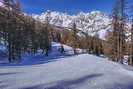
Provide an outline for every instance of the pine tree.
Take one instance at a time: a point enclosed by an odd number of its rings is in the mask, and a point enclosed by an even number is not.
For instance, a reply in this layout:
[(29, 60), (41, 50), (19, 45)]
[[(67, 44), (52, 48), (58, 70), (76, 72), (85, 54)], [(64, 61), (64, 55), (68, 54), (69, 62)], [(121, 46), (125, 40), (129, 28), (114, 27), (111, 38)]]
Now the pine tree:
[[(129, 54), (130, 58), (129, 61), (129, 65), (132, 65), (133, 67), (133, 13), (132, 16), (132, 21), (131, 34), (131, 43), (130, 52), (130, 56)], [(133, 11), (133, 6), (132, 8), (132, 13)]]
[(117, 1), (113, 9), (112, 18), (113, 16), (112, 25), (113, 25), (112, 36), (107, 40), (110, 41), (111, 45), (109, 46), (112, 48), (110, 48), (112, 52), (109, 53), (111, 53), (110, 56), (112, 59), (112, 60), (121, 62), (122, 64), (123, 62), (123, 61), (125, 53), (125, 41), (126, 43), (125, 39), (126, 41), (125, 30), (125, 19), (126, 21), (125, 14), (125, 6), (126, 8), (125, 3), (126, 3), (125, 0), (118, 0), (118, 3)]
[(126, 15), (125, 11), (126, 5), (126, 0), (120, 0), (120, 14), (119, 12), (120, 16), (120, 20), (119, 24), (120, 22), (119, 27), (119, 45), (118, 50), (119, 54), (118, 57), (121, 63), (123, 64), (123, 61), (125, 53), (125, 41), (126, 43), (125, 39), (126, 41), (125, 36), (126, 38), (125, 33), (125, 27)]
[[(11, 0), (4, 0), (3, 2), (8, 10), (7, 15), (6, 13), (6, 18), (7, 16), (5, 27), (6, 25), (5, 30), (6, 34), (7, 32), (7, 36), (8, 50), (8, 58), (9, 62), (11, 62), (13, 55), (12, 51), (13, 53), (12, 46), (12, 31), (11, 30), (13, 30), (11, 27), (11, 18), (9, 17), (13, 16), (11, 10)], [(10, 30), (8, 29), (12, 29)]]
[(78, 32), (75, 21), (74, 22), (72, 28), (72, 42), (74, 43), (72, 43), (74, 54), (77, 55), (77, 50), (76, 49), (78, 46), (78, 38), (77, 34)]
[(58, 43), (59, 41), (61, 45), (60, 48), (60, 52), (63, 53), (64, 53), (65, 50), (64, 49), (62, 41), (62, 37), (61, 33), (57, 32), (56, 36)]
[(44, 28), (43, 33), (45, 37), (44, 36), (44, 40), (45, 46), (44, 44), (45, 48), (45, 53), (46, 51), (45, 56), (48, 56), (49, 50), (51, 50), (51, 43), (49, 35), (49, 31), (50, 27), (51, 27), (49, 23), (50, 21), (50, 14), (51, 14), (48, 10), (46, 18), (46, 26)]
[(118, 50), (119, 44), (118, 46), (119, 40), (118, 41), (119, 37), (119, 9), (118, 2), (117, 2), (114, 7), (112, 13), (112, 19), (113, 17), (112, 22), (112, 31), (110, 31), (107, 33), (108, 37), (107, 38), (107, 42), (109, 45), (108, 50), (108, 54), (110, 58), (114, 61), (118, 61), (119, 57), (118, 59), (118, 53), (119, 55)]
[(93, 46), (93, 52), (95, 55), (100, 56), (101, 53), (102, 55), (102, 46), (101, 41), (99, 37), (99, 34), (95, 34), (93, 38), (95, 38), (93, 40), (93, 44), (94, 48)]

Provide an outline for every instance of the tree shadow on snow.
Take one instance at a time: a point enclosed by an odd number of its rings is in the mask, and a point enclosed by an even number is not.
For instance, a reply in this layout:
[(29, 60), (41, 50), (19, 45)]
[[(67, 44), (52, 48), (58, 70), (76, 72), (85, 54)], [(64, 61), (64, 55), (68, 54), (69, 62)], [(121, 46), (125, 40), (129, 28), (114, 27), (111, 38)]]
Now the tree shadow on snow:
[(18, 74), (15, 72), (11, 73), (0, 73), (0, 76), (11, 75)]
[[(54, 83), (44, 84), (33, 86), (32, 87), (22, 88), (23, 89), (73, 89), (72, 86), (77, 86), (86, 82), (90, 82), (88, 81), (91, 80), (95, 78), (103, 76), (103, 74), (90, 74), (92, 75), (88, 75), (77, 79), (72, 80), (68, 80), (58, 81)], [(133, 83), (132, 85), (133, 81), (127, 81), (129, 82), (122, 84), (124, 83), (118, 83), (116, 82), (112, 84), (113, 83), (109, 84), (104, 85), (104, 89), (133, 89)], [(99, 89), (101, 88), (96, 88)], [(87, 88), (89, 89), (89, 87)]]
[(68, 58), (73, 56), (75, 55), (69, 54), (58, 54), (54, 55), (48, 55), (50, 56), (39, 55), (33, 56), (27, 59), (29, 61), (24, 61), (26, 62), (22, 63), (22, 65), (20, 63), (20, 66), (26, 65), (34, 65), (47, 63), (52, 62), (58, 61), (63, 59), (64, 58)]
[[(19, 63), (9, 65), (9, 63), (5, 64), (2, 65), (7, 66), (23, 66), (34, 65), (43, 64), (47, 63), (52, 62), (63, 60), (63, 58), (67, 58), (74, 57), (78, 56), (78, 55), (63, 53), (65, 54), (58, 53), (60, 54), (46, 56), (41, 54), (35, 56), (27, 57), (26, 60), (25, 58), (23, 62), (23, 60), (21, 61), (19, 62), (21, 63), (17, 62)], [(82, 54), (84, 54), (83, 52)], [(80, 53), (79, 55), (81, 55)], [(1, 66), (1, 62), (0, 64)]]
[(26, 66), (31, 65), (35, 65), (47, 63), (52, 62), (58, 61), (64, 59), (62, 58), (66, 58), (71, 57), (76, 55), (70, 54), (64, 54), (66, 53), (63, 54), (59, 53), (61, 54), (57, 53), (56, 55), (51, 55), (51, 54), (48, 56), (46, 56), (42, 54), (38, 54), (34, 56), (27, 56), (23, 57), (23, 59), (22, 60), (17, 62), (17, 61), (9, 63), (8, 62), (4, 63), (0, 63), (0, 66), (23, 66), (28, 65)]
[(129, 82), (122, 84), (124, 83), (118, 83), (110, 84), (106, 85), (105, 89), (133, 89), (133, 81), (129, 81)]
[[(77, 79), (71, 80), (65, 80), (54, 82), (56, 83), (43, 84), (30, 87), (24, 88), (22, 89), (72, 89), (71, 86), (75, 85), (75, 86), (79, 84), (81, 84), (85, 82), (94, 78), (96, 78), (104, 75), (102, 74), (90, 74), (92, 75), (88, 75)], [(49, 86), (49, 87), (48, 88), (48, 86)]]

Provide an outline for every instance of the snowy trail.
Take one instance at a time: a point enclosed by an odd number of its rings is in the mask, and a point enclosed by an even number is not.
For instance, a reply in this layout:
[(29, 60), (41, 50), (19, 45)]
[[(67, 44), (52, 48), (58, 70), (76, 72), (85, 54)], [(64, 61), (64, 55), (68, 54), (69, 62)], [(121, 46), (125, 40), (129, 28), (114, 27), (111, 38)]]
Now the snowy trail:
[(106, 59), (98, 57), (91, 55), (86, 54), (82, 54), (82, 55), (65, 58), (63, 58), (57, 61), (48, 63), (35, 65), (23, 66), (1, 66), (0, 69), (0, 89), (133, 89), (133, 72), (128, 70), (121, 65), (106, 60)]

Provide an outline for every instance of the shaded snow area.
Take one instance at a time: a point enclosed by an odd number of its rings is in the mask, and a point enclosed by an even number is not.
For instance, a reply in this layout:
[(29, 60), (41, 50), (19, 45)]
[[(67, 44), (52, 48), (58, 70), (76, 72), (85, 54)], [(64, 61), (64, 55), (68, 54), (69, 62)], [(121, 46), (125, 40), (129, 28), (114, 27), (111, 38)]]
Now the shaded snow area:
[[(81, 54), (77, 56), (70, 55), (72, 54), (71, 47), (65, 46), (66, 53), (62, 54), (59, 53), (59, 52), (55, 52), (51, 53), (49, 57), (45, 57), (39, 56), (42, 54), (37, 54), (35, 57), (31, 56), (24, 56), (25, 60), (18, 64), (6, 64), (0, 63), (0, 89), (133, 89), (133, 68), (128, 66), (124, 66), (107, 60), (106, 58), (98, 57), (97, 57), (93, 55), (85, 54)], [(56, 47), (59, 47), (59, 44), (54, 44), (52, 48), (56, 51)], [(58, 56), (53, 56), (56, 55)]]
[[(6, 55), (7, 52), (6, 47), (5, 47), (2, 45), (0, 45), (0, 56), (3, 58), (0, 58), (0, 66), (17, 66), (17, 65), (21, 66), (26, 65), (41, 64), (49, 62), (58, 60), (60, 58), (68, 57), (73, 56), (74, 53), (72, 47), (66, 46), (68, 45), (63, 45), (64, 47), (65, 52), (62, 54), (60, 52), (61, 44), (56, 42), (52, 42), (52, 49), (53, 50), (49, 51), (49, 56), (47, 57), (46, 58), (45, 53), (42, 53), (42, 50), (38, 50), (38, 52), (34, 55), (29, 55), (28, 53), (23, 55), (22, 60), (9, 63), (7, 59), (7, 56), (2, 57), (2, 55)], [(78, 53), (82, 53), (84, 51), (80, 49), (76, 49), (80, 52)]]

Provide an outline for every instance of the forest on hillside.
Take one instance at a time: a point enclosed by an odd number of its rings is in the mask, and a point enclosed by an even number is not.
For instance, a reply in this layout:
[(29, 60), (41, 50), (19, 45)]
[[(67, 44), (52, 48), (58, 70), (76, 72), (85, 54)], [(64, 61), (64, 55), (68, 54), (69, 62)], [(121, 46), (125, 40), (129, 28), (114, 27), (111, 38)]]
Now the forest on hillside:
[[(87, 50), (86, 51), (86, 53), (93, 54), (97, 56), (99, 56), (103, 55), (109, 58), (109, 60), (110, 60), (124, 64), (125, 56), (128, 56), (128, 64), (133, 66), (133, 5), (130, 4), (132, 3), (127, 1), (129, 0), (117, 0), (112, 9), (112, 13), (110, 15), (111, 20), (111, 24), (108, 24), (112, 27), (111, 28), (106, 34), (106, 40), (100, 39), (98, 33), (93, 36), (90, 35), (86, 32), (84, 32), (78, 29), (76, 24), (74, 20), (72, 25), (69, 29), (61, 27), (57, 27), (51, 24), (50, 23), (50, 17), (49, 19), (50, 12), (47, 13), (47, 17), (45, 21), (44, 22), (36, 20), (30, 15), (24, 13), (21, 9), (21, 4), (19, 0), (2, 0), (3, 5), (0, 6), (0, 45), (4, 45), (7, 49), (7, 54), (9, 62), (15, 61), (17, 60), (21, 60), (22, 56), (25, 54), (31, 55), (35, 55), (39, 51), (37, 50), (42, 50), (42, 54), (45, 56), (49, 56), (49, 54), (52, 50), (51, 49), (51, 42), (58, 42), (62, 44), (59, 51), (62, 53), (66, 52), (65, 51), (63, 45), (64, 44), (66, 44), (72, 47), (74, 51), (74, 55), (78, 55), (77, 47), (78, 48)], [(84, 35), (82, 36), (78, 35), (78, 33), (82, 33)]]

